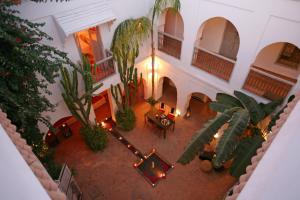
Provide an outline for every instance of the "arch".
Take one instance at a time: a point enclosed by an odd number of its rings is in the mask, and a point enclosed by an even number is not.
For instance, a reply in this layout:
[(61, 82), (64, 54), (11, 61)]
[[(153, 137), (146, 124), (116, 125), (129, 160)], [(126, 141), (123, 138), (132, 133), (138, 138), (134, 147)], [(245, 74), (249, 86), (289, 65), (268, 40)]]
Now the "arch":
[(195, 47), (200, 47), (212, 52), (219, 54), (226, 57), (230, 59), (236, 60), (240, 44), (240, 36), (238, 31), (236, 27), (232, 22), (227, 19), (223, 17), (214, 17), (208, 19), (202, 23), (198, 30), (195, 43)]
[[(272, 100), (283, 98), (287, 96), (292, 88), (297, 82), (298, 77), (300, 73), (300, 49), (296, 45), (286, 42), (276, 42), (268, 45), (261, 49), (257, 54), (250, 69), (248, 76), (244, 84), (243, 88), (248, 91), (262, 97)], [(253, 84), (254, 80), (257, 84)]]
[(215, 116), (216, 116), (217, 113), (210, 109), (209, 104), (212, 100), (210, 97), (203, 93), (199, 92), (193, 92), (186, 96), (186, 108), (187, 112), (186, 113), (186, 117), (194, 116), (198, 119), (199, 119), (205, 115), (205, 118), (210, 119)]
[[(162, 78), (161, 76), (158, 82), (158, 90), (157, 88), (158, 95), (162, 101), (166, 101), (166, 105), (167, 104), (172, 107), (176, 108), (177, 107), (178, 95), (178, 89), (174, 81), (170, 78), (166, 76), (163, 76)], [(175, 95), (175, 103), (174, 100), (172, 101), (171, 97), (164, 96), (164, 90), (165, 90), (168, 89), (167, 92), (169, 93), (165, 94), (166, 95)], [(174, 87), (175, 89), (176, 94), (172, 94), (175, 92), (169, 87)]]
[[(58, 129), (64, 124), (70, 125), (76, 122), (76, 119), (72, 116), (65, 116), (67, 117), (63, 117), (56, 121), (53, 125), (54, 128), (57, 129)], [(57, 140), (56, 135), (55, 137), (55, 133), (54, 135), (53, 132), (49, 129), (47, 133), (44, 137), (45, 142), (50, 145), (54, 142), (55, 145), (55, 142), (59, 142), (58, 141), (54, 141), (52, 140)]]
[(291, 43), (287, 42), (276, 42), (268, 45), (264, 47), (258, 52), (252, 65), (252, 67), (257, 67), (262, 69), (276, 74), (289, 81), (293, 82), (297, 82), (297, 79), (300, 73), (300, 51), (299, 47)]
[(169, 34), (176, 37), (181, 38), (183, 39), (184, 33), (184, 22), (182, 17), (180, 13), (175, 11), (171, 8), (166, 8), (159, 17), (158, 20), (159, 30), (161, 31)]

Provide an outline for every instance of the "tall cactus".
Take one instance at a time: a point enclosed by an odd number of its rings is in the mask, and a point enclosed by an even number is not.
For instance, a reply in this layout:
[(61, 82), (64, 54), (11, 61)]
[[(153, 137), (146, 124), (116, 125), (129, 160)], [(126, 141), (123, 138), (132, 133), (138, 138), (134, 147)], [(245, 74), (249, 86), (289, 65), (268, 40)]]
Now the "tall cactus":
[[(92, 127), (93, 123), (89, 118), (92, 105), (92, 94), (97, 90), (103, 85), (102, 83), (93, 88), (92, 74), (91, 70), (91, 66), (85, 57), (83, 60), (83, 65), (75, 66), (72, 72), (69, 72), (67, 68), (63, 67), (60, 68), (62, 77), (61, 82), (62, 87), (63, 85), (64, 91), (62, 94), (63, 99), (70, 111), (73, 116), (80, 121), (81, 124), (85, 127)], [(78, 73), (81, 75), (84, 83), (84, 94), (79, 96), (78, 86)]]
[[(148, 36), (150, 28), (150, 21), (145, 17), (134, 19), (129, 19), (124, 21), (116, 28), (113, 39), (111, 49), (113, 53), (113, 57), (117, 64), (121, 82), (123, 86), (123, 93), (120, 84), (114, 85), (116, 86), (111, 85), (111, 92), (120, 112), (125, 112), (131, 105), (135, 99), (139, 82), (143, 81), (142, 80), (142, 73), (140, 76), (140, 81), (138, 79), (137, 68), (134, 67), (136, 59), (139, 53), (139, 47), (143, 40)], [(133, 93), (130, 89), (130, 84), (134, 84), (134, 90)]]

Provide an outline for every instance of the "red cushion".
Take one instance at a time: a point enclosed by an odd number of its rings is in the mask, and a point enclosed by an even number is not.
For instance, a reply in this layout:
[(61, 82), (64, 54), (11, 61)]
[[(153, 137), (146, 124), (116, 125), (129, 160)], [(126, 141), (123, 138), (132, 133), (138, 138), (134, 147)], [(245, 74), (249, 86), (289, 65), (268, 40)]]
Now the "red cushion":
[(175, 119), (175, 115), (169, 113), (167, 116), (167, 118), (174, 121)]
[(162, 109), (157, 110), (162, 113), (164, 113), (166, 111)]

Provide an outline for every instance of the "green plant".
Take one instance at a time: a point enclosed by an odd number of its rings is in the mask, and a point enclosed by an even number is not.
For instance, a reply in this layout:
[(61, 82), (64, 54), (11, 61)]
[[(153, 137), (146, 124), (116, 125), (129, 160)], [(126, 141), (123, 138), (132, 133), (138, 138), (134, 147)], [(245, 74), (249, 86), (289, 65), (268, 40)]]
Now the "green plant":
[[(92, 77), (92, 67), (89, 63), (85, 57), (83, 59), (83, 64), (78, 66), (74, 67), (71, 74), (65, 67), (61, 67), (61, 74), (62, 76), (61, 83), (65, 91), (62, 94), (64, 101), (69, 109), (73, 116), (81, 122), (82, 128), (80, 131), (85, 140), (86, 144), (94, 151), (98, 151), (103, 149), (106, 145), (107, 141), (105, 130), (95, 125), (93, 121), (90, 120), (90, 112), (92, 108), (92, 97), (93, 93), (97, 90), (103, 85), (102, 83), (94, 87)], [(78, 73), (81, 75), (84, 83), (84, 94), (79, 95), (78, 86)]]
[[(142, 74), (140, 74), (140, 82), (138, 78), (137, 68), (134, 67), (136, 59), (139, 53), (139, 48), (142, 41), (147, 37), (149, 30), (150, 24), (149, 20), (145, 17), (134, 19), (129, 19), (124, 21), (119, 24), (114, 33), (111, 49), (113, 53), (113, 59), (117, 62), (118, 70), (123, 89), (123, 92), (120, 84), (115, 85), (111, 85), (111, 92), (114, 99), (116, 103), (118, 108), (117, 117), (117, 123), (120, 128), (124, 130), (131, 130), (134, 126), (135, 122), (135, 118), (134, 113), (130, 107), (132, 105), (136, 95), (138, 86), (142, 81)], [(135, 89), (129, 89), (132, 85)], [(127, 119), (131, 119), (124, 123)]]
[(123, 130), (128, 131), (132, 130), (135, 127), (136, 119), (134, 111), (130, 107), (126, 109), (124, 112), (118, 111), (117, 110), (116, 117), (117, 126)]
[(92, 150), (96, 152), (97, 151), (101, 151), (106, 147), (107, 141), (107, 135), (105, 129), (102, 128), (102, 127), (95, 125), (91, 127), (87, 126), (81, 128), (80, 131), (81, 134), (84, 138), (86, 143), (90, 148)]
[[(217, 145), (215, 156), (212, 162), (215, 168), (219, 168), (227, 161), (233, 159), (237, 161), (233, 163), (231, 170), (232, 174), (237, 176), (241, 175), (241, 172), (244, 172), (245, 168), (250, 161), (255, 152), (254, 149), (257, 149), (263, 141), (261, 130), (257, 126), (258, 123), (271, 113), (270, 108), (274, 109), (281, 103), (280, 101), (272, 102), (265, 104), (258, 104), (255, 99), (239, 91), (234, 92), (235, 97), (224, 93), (218, 93), (215, 102), (210, 103), (210, 108), (220, 113), (214, 119), (209, 121), (201, 130), (197, 131), (178, 161), (179, 163), (186, 164), (193, 160), (196, 155), (203, 150), (205, 144), (210, 143), (214, 136), (219, 130), (222, 127), (227, 123), (228, 127), (224, 131)], [(244, 134), (246, 130), (250, 131), (251, 135)], [(249, 147), (245, 149), (243, 144), (247, 144)], [(252, 138), (253, 142), (249, 142)]]
[[(85, 127), (89, 127), (91, 128), (94, 122), (91, 122), (89, 116), (90, 116), (90, 112), (92, 108), (92, 96), (95, 91), (102, 87), (102, 83), (94, 87), (92, 77), (92, 71), (91, 73), (92, 68), (87, 59), (83, 57), (83, 64), (78, 66), (74, 67), (72, 72), (70, 73), (66, 67), (61, 67), (61, 77), (62, 75), (61, 84), (65, 90), (62, 94), (63, 99), (73, 116)], [(79, 95), (78, 84), (78, 72), (81, 75), (84, 83), (84, 94)]]
[(52, 38), (39, 29), (45, 24), (41, 23), (33, 23), (25, 19), (19, 18), (18, 11), (14, 10), (12, 1), (1, 1), (0, 6), (0, 61), (1, 65), (0, 70), (0, 106), (3, 111), (7, 113), (8, 117), (17, 128), (18, 132), (26, 139), (27, 143), (33, 147), (34, 152), (37, 152), (43, 144), (43, 136), (38, 127), (38, 121), (50, 126), (49, 119), (41, 115), (43, 112), (54, 111), (55, 106), (47, 99), (47, 95), (51, 95), (51, 92), (47, 88), (49, 83), (54, 83), (55, 79), (58, 75), (59, 66), (64, 64), (72, 66), (72, 62), (67, 58), (67, 54), (52, 47), (39, 42), (42, 40), (50, 41)]
[(152, 107), (156, 105), (158, 101), (153, 98), (154, 97), (150, 97), (147, 99), (147, 103)]
[(287, 104), (292, 101), (295, 97), (295, 95), (292, 95), (288, 98), (287, 103), (282, 109), (281, 109), (273, 116), (272, 117), (271, 121), (268, 126), (268, 130), (271, 131), (272, 127), (276, 124), (276, 122), (280, 117), (280, 116), (284, 111), (284, 110), (287, 106)]
[(33, 151), (45, 167), (50, 175), (55, 179), (58, 175), (61, 167), (54, 161), (52, 152), (43, 141), (43, 135), (38, 127), (38, 122), (41, 122), (52, 128), (48, 118), (44, 117), (41, 113), (54, 111), (55, 107), (46, 97), (52, 93), (48, 90), (48, 84), (55, 84), (55, 78), (58, 76), (59, 66), (64, 65), (74, 65), (68, 58), (67, 54), (51, 46), (45, 44), (45, 42), (41, 43), (42, 40), (47, 41), (53, 40), (50, 36), (40, 30), (44, 23), (33, 23), (20, 17), (18, 11), (14, 10), (14, 1), (4, 0), (0, 2), (0, 59), (0, 106), (3, 111), (7, 113), (8, 117), (17, 128), (17, 130), (30, 146), (32, 146)]
[(155, 83), (154, 85), (155, 75), (155, 52), (154, 33), (154, 22), (157, 17), (162, 14), (162, 13), (167, 7), (175, 11), (173, 12), (178, 12), (180, 9), (181, 5), (180, 0), (155, 0), (154, 5), (151, 11), (151, 27), (150, 31), (151, 39), (151, 48), (152, 74), (151, 97), (154, 98), (154, 91)]
[(59, 176), (62, 166), (62, 165), (54, 161), (54, 156), (55, 150), (53, 149), (49, 149), (47, 145), (45, 144), (44, 144), (38, 154), (38, 156), (41, 162), (49, 174), (52, 178), (52, 179), (57, 180)]

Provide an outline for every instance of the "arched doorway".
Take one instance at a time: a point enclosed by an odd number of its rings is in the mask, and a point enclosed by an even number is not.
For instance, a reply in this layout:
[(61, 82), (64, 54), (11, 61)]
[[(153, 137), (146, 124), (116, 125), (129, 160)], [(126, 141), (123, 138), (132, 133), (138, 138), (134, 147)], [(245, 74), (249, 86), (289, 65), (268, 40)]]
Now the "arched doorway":
[(194, 54), (192, 62), (193, 65), (213, 75), (223, 79), (227, 81), (229, 80), (235, 64), (237, 57), (240, 41), (239, 35), (237, 29), (231, 22), (226, 19), (222, 17), (216, 17), (208, 20), (204, 22), (201, 26), (198, 31), (194, 49)]
[(300, 49), (296, 46), (290, 43), (282, 42), (278, 42), (269, 45), (263, 48), (258, 54), (250, 69), (249, 73), (243, 87), (243, 89), (262, 97), (272, 100), (286, 98), (293, 86), (297, 83), (297, 79), (300, 73)]
[(216, 116), (216, 112), (215, 112), (209, 108), (209, 104), (212, 100), (206, 95), (202, 93), (197, 92), (193, 92), (195, 93), (190, 94), (187, 99), (188, 103), (186, 115), (185, 114), (186, 118), (187, 118), (199, 123), (199, 119), (201, 122), (205, 122), (207, 121), (215, 116)]
[(159, 79), (158, 87), (158, 91), (161, 95), (161, 99), (160, 97), (159, 101), (163, 102), (168, 105), (168, 106), (172, 108), (176, 108), (177, 100), (177, 91), (175, 83), (169, 78), (167, 77), (163, 77)]
[(158, 49), (176, 58), (180, 59), (181, 54), (181, 50), (183, 38), (184, 30), (184, 25), (183, 20), (179, 12), (173, 10), (175, 9), (166, 9), (160, 17), (159, 21), (158, 42)]
[(59, 138), (67, 138), (71, 136), (72, 134), (72, 130), (71, 132), (70, 126), (76, 122), (76, 119), (72, 116), (66, 116), (68, 117), (64, 117), (55, 122), (52, 126), (53, 126), (53, 131), (51, 128), (51, 130), (49, 129), (44, 139), (47, 144), (51, 147), (53, 147), (57, 145), (61, 139)]

